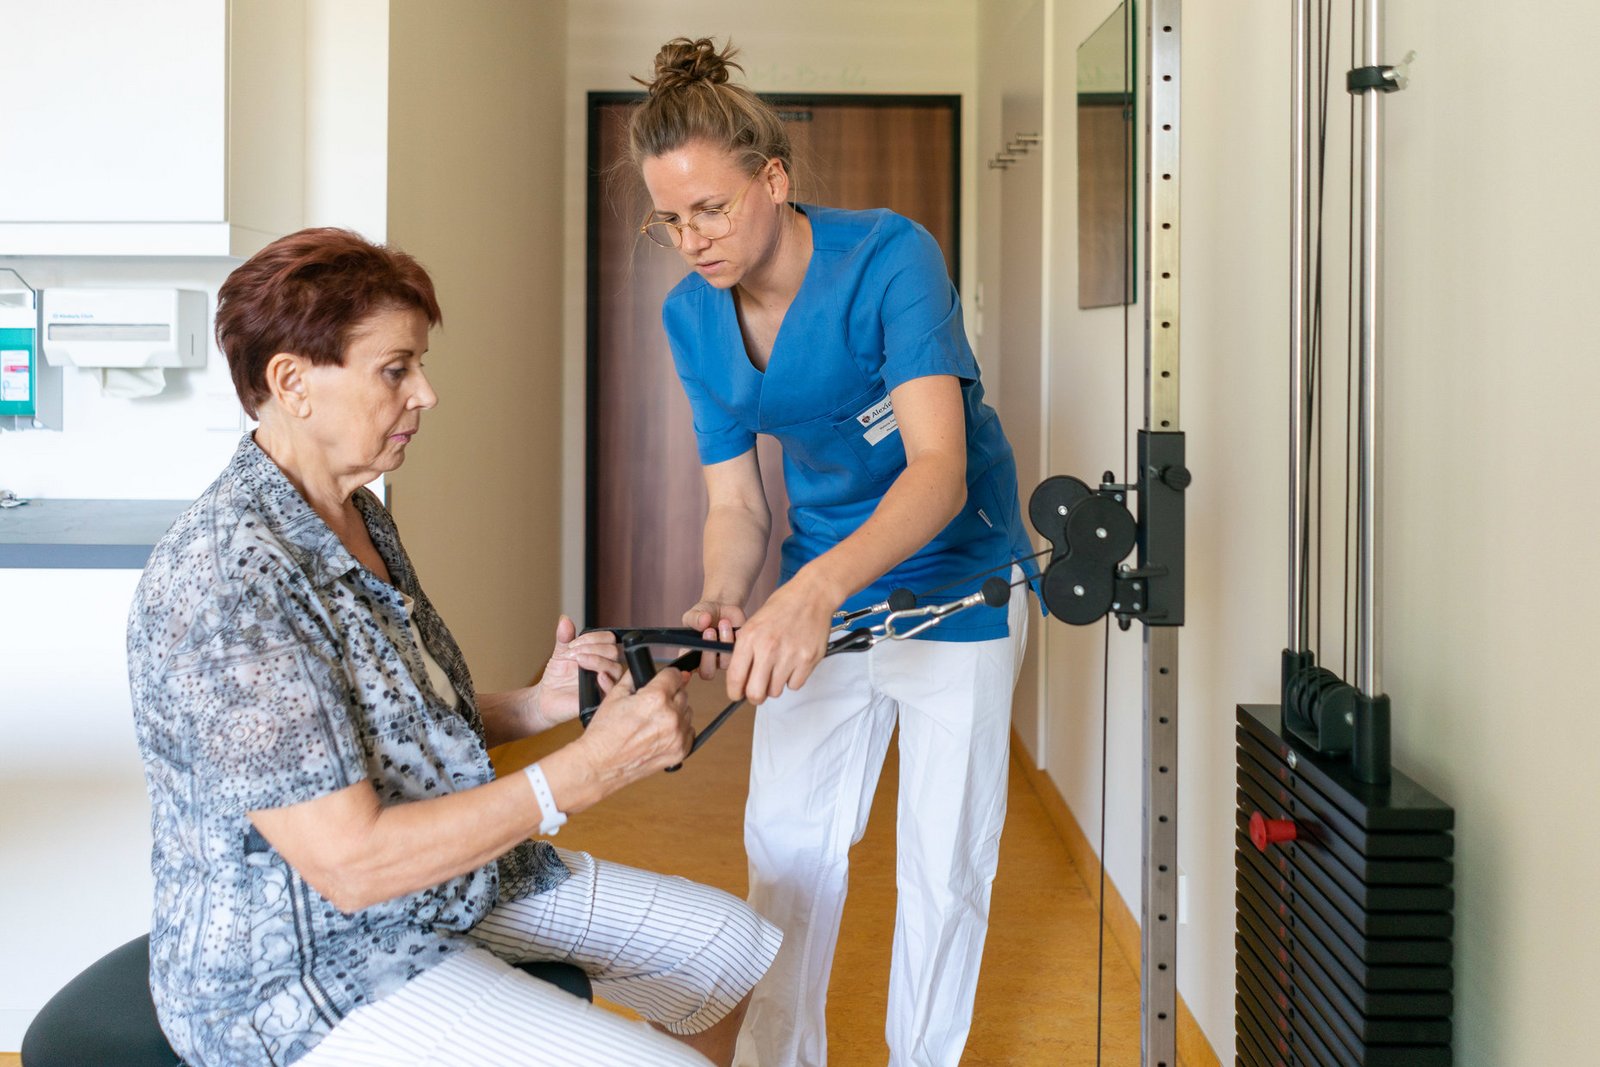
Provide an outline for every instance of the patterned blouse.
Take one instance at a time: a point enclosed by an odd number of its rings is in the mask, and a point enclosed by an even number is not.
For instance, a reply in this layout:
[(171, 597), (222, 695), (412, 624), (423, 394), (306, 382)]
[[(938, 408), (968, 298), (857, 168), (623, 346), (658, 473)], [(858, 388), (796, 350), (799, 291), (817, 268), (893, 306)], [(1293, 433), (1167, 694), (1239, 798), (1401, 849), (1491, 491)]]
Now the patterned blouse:
[[(461, 936), (497, 902), (551, 889), (568, 874), (548, 843), (527, 841), (491, 864), (435, 886), (346, 915), (316, 893), (254, 829), (247, 812), (307, 802), (365, 779), (389, 805), (480, 786), (494, 778), (470, 677), (459, 649), (420, 586), (389, 514), (365, 488), (353, 497), (394, 583), (389, 586), (359, 563), (247, 433), (228, 467), (156, 545), (137, 589), (128, 626), (129, 668), (136, 727), (152, 803), (154, 906), (150, 948), (152, 993), (163, 1028), (179, 1054), (194, 1067), (242, 1067), (290, 1064), (311, 1049), (348, 1012), (385, 995), (467, 944)], [(408, 628), (406, 596), (419, 634), (456, 692), (437, 693)]]

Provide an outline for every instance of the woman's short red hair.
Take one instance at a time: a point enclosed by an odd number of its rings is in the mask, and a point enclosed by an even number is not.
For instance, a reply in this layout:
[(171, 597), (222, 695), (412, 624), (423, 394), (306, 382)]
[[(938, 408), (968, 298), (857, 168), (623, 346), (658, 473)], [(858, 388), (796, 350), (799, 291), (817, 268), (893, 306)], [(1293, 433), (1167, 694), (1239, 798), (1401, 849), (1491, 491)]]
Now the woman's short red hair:
[(244, 410), (253, 418), (268, 395), (265, 370), (275, 353), (289, 352), (309, 359), (315, 365), (342, 365), (346, 344), (353, 330), (373, 314), (381, 311), (413, 308), (424, 313), (431, 327), (440, 324), (442, 316), (429, 274), (413, 257), (397, 249), (372, 243), (350, 230), (312, 227), (271, 242), (230, 274), (219, 290), (215, 332)]

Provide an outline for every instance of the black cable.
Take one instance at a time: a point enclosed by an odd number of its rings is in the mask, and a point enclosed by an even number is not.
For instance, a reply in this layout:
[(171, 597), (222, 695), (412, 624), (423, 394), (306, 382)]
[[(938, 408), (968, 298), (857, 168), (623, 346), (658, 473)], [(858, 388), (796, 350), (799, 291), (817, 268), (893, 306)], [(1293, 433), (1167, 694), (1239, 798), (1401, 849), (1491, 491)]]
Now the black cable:
[[(1136, 118), (1137, 110), (1133, 81), (1131, 44), (1136, 27), (1131, 2), (1124, 5), (1123, 60), (1124, 83), (1133, 113), (1123, 127), (1125, 171), (1128, 179), (1123, 183), (1124, 218), (1123, 225), (1123, 312), (1122, 483), (1130, 484), (1131, 399), (1132, 291), (1134, 226), (1132, 118)], [(1104, 628), (1102, 678), (1102, 741), (1100, 781), (1099, 878), (1097, 918), (1096, 1067), (1102, 1065), (1103, 1047), (1104, 964), (1108, 759), (1110, 616), (1106, 616)], [(1146, 302), (1152, 299), (1152, 281), (1144, 295)]]
[[(1354, 320), (1356, 203), (1354, 170), (1357, 148), (1356, 95), (1349, 94), (1349, 150), (1348, 171), (1351, 176), (1347, 201), (1347, 217), (1348, 223), (1346, 309), (1347, 369), (1344, 454), (1344, 490), (1343, 607), (1341, 627), (1342, 678), (1350, 678), (1352, 669), (1350, 650), (1354, 642), (1351, 606), (1351, 487), (1356, 465), (1354, 461), (1353, 402), (1355, 391), (1355, 357), (1354, 342), (1356, 327)], [(1357, 5), (1351, 4), (1351, 68), (1357, 66)]]
[[(1046, 548), (1031, 554), (1006, 561), (975, 573), (922, 592), (917, 594), (919, 598), (931, 596), (948, 589), (963, 585), (975, 579), (991, 573), (1002, 568), (1018, 565), (1030, 560), (1036, 559), (1053, 551), (1051, 547)], [(1010, 583), (1011, 587), (1021, 584), (1032, 579), (1025, 578), (1021, 581)]]
[(1110, 617), (1106, 616), (1104, 631), (1102, 693), (1102, 739), (1099, 830), (1099, 884), (1097, 908), (1097, 987), (1096, 1010), (1096, 1063), (1099, 1067), (1102, 1055), (1105, 913), (1108, 753), (1109, 693), (1109, 649), (1111, 636)]
[[(1324, 239), (1326, 204), (1327, 123), (1331, 61), (1331, 0), (1317, 7), (1317, 20), (1312, 32), (1312, 46), (1319, 54), (1319, 76), (1315, 105), (1318, 113), (1315, 170), (1315, 215), (1313, 249), (1312, 307), (1308, 351), (1307, 395), (1297, 399), (1307, 423), (1306, 437), (1314, 438), (1313, 449), (1308, 449), (1302, 474), (1308, 489), (1300, 506), (1302, 527), (1307, 532), (1300, 546), (1300, 585), (1298, 591), (1307, 622), (1306, 643), (1322, 661), (1321, 632), (1323, 576), (1321, 543), (1325, 486), (1323, 476), (1324, 404), (1325, 399), (1323, 345)], [(1310, 491), (1312, 470), (1317, 473), (1315, 504)]]
[[(1300, 547), (1300, 593), (1302, 608), (1306, 616), (1305, 640), (1307, 649), (1315, 650), (1316, 644), (1312, 636), (1311, 621), (1318, 613), (1311, 608), (1311, 568), (1314, 555), (1310, 546), (1315, 537), (1311, 485), (1312, 474), (1318, 470), (1317, 461), (1312, 445), (1315, 437), (1317, 398), (1316, 384), (1320, 363), (1321, 258), (1320, 253), (1321, 217), (1318, 211), (1310, 215), (1313, 223), (1311, 258), (1313, 269), (1310, 282), (1312, 303), (1307, 334), (1305, 394), (1301, 401), (1304, 423), (1303, 438), (1306, 445), (1304, 477), (1305, 492), (1300, 504), (1300, 518), (1305, 537)], [(1306, 181), (1314, 183), (1311, 201), (1317, 200), (1322, 182), (1321, 152), (1317, 151)], [(1318, 22), (1308, 27), (1308, 49), (1314, 53), (1319, 51), (1321, 6), (1317, 10)], [(1325, 86), (1319, 85), (1313, 106), (1319, 108)]]
[(1332, 2), (1327, 0), (1318, 13), (1318, 37), (1321, 59), (1318, 107), (1319, 111), (1316, 246), (1316, 300), (1314, 316), (1314, 348), (1316, 355), (1313, 386), (1316, 392), (1315, 447), (1317, 476), (1316, 523), (1310, 528), (1316, 530), (1315, 577), (1315, 611), (1313, 615), (1315, 639), (1311, 646), (1316, 649), (1318, 662), (1324, 662), (1322, 643), (1323, 553), (1321, 542), (1323, 531), (1323, 506), (1325, 494), (1324, 461), (1325, 398), (1323, 345), (1324, 237), (1326, 210), (1326, 195), (1328, 107), (1330, 94)]
[[(1122, 127), (1124, 173), (1125, 179), (1122, 183), (1123, 206), (1122, 243), (1123, 260), (1122, 267), (1123, 343), (1123, 440), (1122, 483), (1128, 484), (1130, 424), (1129, 405), (1130, 391), (1128, 382), (1131, 371), (1131, 317), (1134, 300), (1133, 285), (1133, 251), (1135, 236), (1133, 192), (1135, 150), (1132, 130), (1137, 116), (1137, 108), (1131, 44), (1135, 30), (1132, 2), (1123, 4), (1123, 84), (1126, 102)], [(1147, 292), (1144, 298), (1149, 301), (1151, 294)]]
[[(1131, 434), (1129, 409), (1131, 364), (1132, 266), (1133, 227), (1131, 197), (1132, 174), (1130, 121), (1123, 124), (1125, 170), (1129, 179), (1124, 182), (1123, 271), (1123, 409), (1121, 482), (1129, 484), (1129, 442)], [(1127, 84), (1127, 70), (1125, 57), (1125, 84)], [(1144, 296), (1148, 301), (1151, 295), (1148, 291)], [(1125, 54), (1127, 35), (1125, 31), (1124, 40)]]

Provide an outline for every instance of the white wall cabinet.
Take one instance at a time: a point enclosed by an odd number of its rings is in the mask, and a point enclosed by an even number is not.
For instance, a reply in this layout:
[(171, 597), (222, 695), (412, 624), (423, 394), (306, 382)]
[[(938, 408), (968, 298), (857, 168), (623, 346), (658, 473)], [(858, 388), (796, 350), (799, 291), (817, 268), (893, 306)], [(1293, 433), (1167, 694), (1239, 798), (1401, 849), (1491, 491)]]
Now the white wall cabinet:
[(7, 41), (7, 61), (0, 65), (0, 255), (82, 255), (247, 256), (275, 237), (300, 227), (305, 212), (305, 0), (162, 0), (158, 3), (127, 3), (122, 0), (0, 0), (0, 23)]

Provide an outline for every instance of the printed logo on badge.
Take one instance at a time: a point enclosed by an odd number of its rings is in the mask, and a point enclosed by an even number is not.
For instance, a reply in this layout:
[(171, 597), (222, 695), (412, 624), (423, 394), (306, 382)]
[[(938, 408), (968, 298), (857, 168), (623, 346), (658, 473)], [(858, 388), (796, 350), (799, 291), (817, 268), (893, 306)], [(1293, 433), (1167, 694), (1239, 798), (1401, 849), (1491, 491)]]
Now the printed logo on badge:
[(892, 412), (892, 398), (885, 398), (857, 415), (856, 419), (864, 427), (870, 426), (885, 415)]
[(893, 411), (892, 398), (886, 398), (859, 413), (855, 416), (856, 420), (864, 429), (863, 437), (869, 445), (875, 446), (897, 431), (898, 425)]

